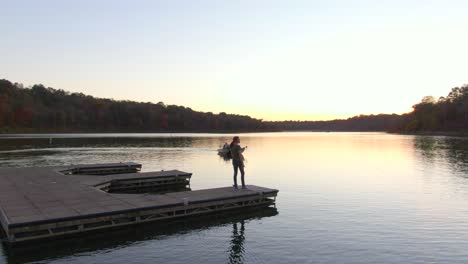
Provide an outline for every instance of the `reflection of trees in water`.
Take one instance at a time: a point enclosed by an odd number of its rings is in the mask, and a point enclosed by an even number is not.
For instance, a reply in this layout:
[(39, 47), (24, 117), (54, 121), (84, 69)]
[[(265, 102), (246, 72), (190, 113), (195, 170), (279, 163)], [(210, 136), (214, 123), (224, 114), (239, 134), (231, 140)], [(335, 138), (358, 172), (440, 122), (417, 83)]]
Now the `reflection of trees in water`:
[(192, 147), (195, 138), (185, 137), (113, 137), (109, 136), (103, 137), (78, 137), (72, 138), (53, 138), (52, 142), (49, 138), (26, 138), (4, 139), (0, 139), (0, 145), (2, 150), (14, 149), (37, 148), (67, 148), (80, 147), (85, 148), (114, 147)]
[(415, 146), (417, 150), (420, 150), (420, 152), (425, 159), (431, 160), (437, 157), (437, 151), (439, 151), (437, 147), (439, 139), (432, 137), (416, 137), (414, 143)]
[[(218, 137), (208, 137), (170, 136), (160, 137), (139, 135), (141, 136), (117, 137), (108, 136), (98, 138), (94, 137), (60, 138), (53, 138), (51, 145), (49, 138), (26, 138), (4, 139), (0, 138), (0, 165), (9, 167), (24, 166), (50, 166), (61, 165), (71, 163), (96, 163), (96, 161), (107, 162), (117, 162), (129, 160), (156, 160), (159, 162), (166, 160), (172, 161), (176, 152), (179, 159), (187, 158), (193, 153), (187, 149), (194, 151), (204, 151), (211, 148), (215, 149), (219, 146), (220, 142), (224, 142), (226, 138)], [(134, 151), (129, 148), (137, 148), (139, 151)]]
[(468, 138), (448, 137), (420, 136), (415, 138), (414, 143), (415, 147), (419, 152), (422, 156), (425, 162), (433, 164), (438, 162), (442, 162), (450, 165), (450, 168), (454, 169), (459, 172), (468, 172)]
[(244, 220), (240, 220), (240, 231), (238, 228), (238, 223), (233, 223), (233, 232), (231, 241), (231, 245), (229, 257), (229, 263), (243, 263), (244, 244), (245, 238), (244, 232), (245, 232)]
[(52, 135), (48, 136), (46, 135), (42, 138), (0, 138), (0, 150), (11, 150), (37, 148), (60, 148), (87, 147), (91, 148), (96, 147), (160, 147), (164, 148), (179, 147), (207, 147), (207, 146), (215, 148), (221, 144), (229, 140), (229, 136), (225, 137), (206, 137), (186, 136), (175, 134), (163, 136), (138, 134), (132, 136), (132, 134), (127, 135), (120, 135), (112, 136), (112, 134), (99, 137), (82, 136), (78, 135), (74, 137), (55, 137)]

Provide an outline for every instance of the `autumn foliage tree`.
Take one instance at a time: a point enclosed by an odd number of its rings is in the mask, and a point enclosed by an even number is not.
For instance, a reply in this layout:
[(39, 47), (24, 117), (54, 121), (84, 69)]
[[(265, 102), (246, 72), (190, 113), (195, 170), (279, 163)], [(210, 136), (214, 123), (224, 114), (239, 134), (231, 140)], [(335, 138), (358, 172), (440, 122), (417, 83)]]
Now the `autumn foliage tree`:
[(70, 93), (60, 89), (47, 88), (42, 85), (37, 85), (27, 88), (20, 84), (11, 82), (7, 80), (0, 80), (0, 132), (146, 132), (201, 132), (216, 131), (225, 132), (260, 131), (265, 129), (261, 120), (245, 116), (222, 113), (218, 114), (199, 112), (186, 107), (174, 105), (167, 105), (161, 102), (157, 103), (144, 103), (97, 98), (79, 93)]

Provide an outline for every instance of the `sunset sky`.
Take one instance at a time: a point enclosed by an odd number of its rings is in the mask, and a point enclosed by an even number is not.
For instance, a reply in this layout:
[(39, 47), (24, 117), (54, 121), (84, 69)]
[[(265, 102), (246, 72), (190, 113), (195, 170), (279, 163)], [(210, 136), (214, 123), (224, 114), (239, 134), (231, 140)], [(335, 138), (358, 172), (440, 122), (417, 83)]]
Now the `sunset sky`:
[(350, 117), (359, 114), (398, 113), (408, 112), (425, 95), (443, 96), (452, 88), (468, 83), (468, 1), (399, 1), (266, 1), (195, 1), (150, 1), (82, 0), (78, 1), (22, 0), (9, 1), (0, 0), (0, 27), (2, 35), (0, 43), (0, 77), (27, 85), (41, 83), (47, 86), (100, 97), (182, 105), (202, 111), (237, 113), (270, 120), (319, 120)]

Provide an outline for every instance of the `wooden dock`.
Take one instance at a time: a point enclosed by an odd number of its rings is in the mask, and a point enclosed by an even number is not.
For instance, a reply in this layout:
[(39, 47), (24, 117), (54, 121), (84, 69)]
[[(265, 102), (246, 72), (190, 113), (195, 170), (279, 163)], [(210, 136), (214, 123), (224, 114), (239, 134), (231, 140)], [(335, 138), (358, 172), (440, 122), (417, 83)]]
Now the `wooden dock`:
[(131, 162), (126, 162), (124, 163), (97, 164), (77, 165), (68, 167), (61, 169), (61, 173), (65, 174), (74, 175), (105, 175), (114, 174), (129, 173), (133, 173), (137, 172), (141, 170), (142, 165), (137, 163)]
[(86, 255), (93, 254), (98, 251), (105, 252), (118, 248), (124, 248), (131, 244), (140, 243), (145, 243), (150, 240), (163, 240), (168, 237), (176, 236), (190, 232), (196, 232), (222, 226), (230, 226), (234, 223), (245, 221), (264, 219), (275, 217), (278, 213), (277, 209), (273, 207), (264, 207), (262, 208), (250, 207), (210, 214), (200, 215), (175, 219), (169, 219), (165, 221), (157, 221), (140, 225), (136, 227), (131, 225), (108, 229), (101, 232), (86, 232), (68, 236), (64, 239), (53, 239), (41, 240), (40, 243), (34, 240), (32, 242), (9, 244), (3, 247), (4, 251), (4, 255), (8, 256), (7, 263), (46, 263), (58, 256), (73, 256), (85, 254)]
[(141, 165), (136, 163), (118, 163), (114, 164), (99, 164), (62, 167), (0, 168), (0, 220), (7, 242), (11, 243), (78, 233), (166, 219), (208, 214), (214, 212), (258, 206), (262, 207), (274, 205), (278, 190), (248, 185), (248, 190), (237, 190), (231, 187), (192, 191), (174, 192), (162, 194), (140, 193), (120, 193), (145, 188), (166, 188), (170, 186), (189, 186), (191, 174), (177, 170), (142, 173), (136, 172), (141, 169)]

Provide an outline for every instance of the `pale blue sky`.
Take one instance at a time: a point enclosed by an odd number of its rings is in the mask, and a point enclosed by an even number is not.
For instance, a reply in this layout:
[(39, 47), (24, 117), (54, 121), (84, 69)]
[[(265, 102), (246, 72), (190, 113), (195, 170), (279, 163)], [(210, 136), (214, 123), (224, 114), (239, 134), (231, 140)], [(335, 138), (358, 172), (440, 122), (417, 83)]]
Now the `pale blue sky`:
[(47, 86), (108, 98), (168, 103), (187, 106), (196, 110), (245, 114), (269, 120), (294, 119), (325, 119), (349, 117), (358, 114), (406, 112), (425, 95), (445, 96), (452, 87), (468, 83), (468, 1), (205, 1), (95, 1), (0, 0), (0, 27), (2, 34), (0, 45), (0, 77), (30, 85), (40, 82)]

